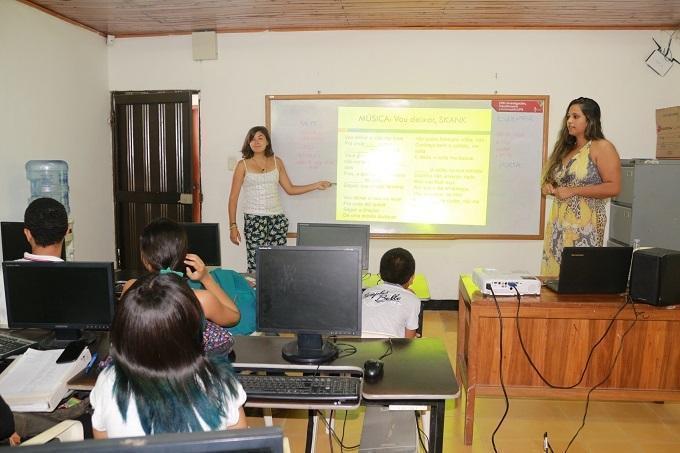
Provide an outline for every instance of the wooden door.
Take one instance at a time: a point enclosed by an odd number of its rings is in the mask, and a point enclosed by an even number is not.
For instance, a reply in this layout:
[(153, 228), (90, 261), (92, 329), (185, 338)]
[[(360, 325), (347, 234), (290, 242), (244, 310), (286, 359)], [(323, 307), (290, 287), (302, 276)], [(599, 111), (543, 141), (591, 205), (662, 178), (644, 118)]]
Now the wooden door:
[(155, 218), (163, 216), (182, 222), (200, 221), (200, 183), (198, 137), (198, 107), (192, 108), (192, 91), (160, 92), (112, 92), (112, 112), (114, 179), (114, 194), (116, 233), (117, 269), (142, 269), (139, 250), (139, 235), (146, 224)]

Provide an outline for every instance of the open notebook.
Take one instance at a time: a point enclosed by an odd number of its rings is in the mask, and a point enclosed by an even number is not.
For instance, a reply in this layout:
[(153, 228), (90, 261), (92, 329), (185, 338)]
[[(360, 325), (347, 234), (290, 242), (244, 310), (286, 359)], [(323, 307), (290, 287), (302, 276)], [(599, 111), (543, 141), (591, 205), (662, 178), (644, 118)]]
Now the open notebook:
[(46, 412), (53, 411), (68, 392), (67, 385), (68, 380), (86, 367), (91, 357), (90, 351), (86, 348), (75, 362), (57, 364), (56, 361), (64, 349), (41, 351), (33, 349), (29, 349), (21, 356), (13, 361), (0, 376), (0, 393), (13, 411), (18, 412)]

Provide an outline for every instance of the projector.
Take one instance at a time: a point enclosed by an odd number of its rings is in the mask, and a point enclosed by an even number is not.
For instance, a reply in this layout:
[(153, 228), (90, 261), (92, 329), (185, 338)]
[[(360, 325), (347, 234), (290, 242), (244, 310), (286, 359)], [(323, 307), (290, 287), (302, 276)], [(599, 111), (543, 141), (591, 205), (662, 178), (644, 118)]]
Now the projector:
[[(472, 275), (473, 282), (483, 294), (491, 295), (493, 290), (493, 294), (503, 296), (513, 296), (517, 294), (513, 288), (516, 287), (520, 295), (540, 295), (541, 283), (536, 277), (528, 275), (528, 272), (520, 271), (500, 271), (496, 269), (486, 268), (474, 268)], [(490, 285), (491, 289), (487, 289), (487, 285)]]

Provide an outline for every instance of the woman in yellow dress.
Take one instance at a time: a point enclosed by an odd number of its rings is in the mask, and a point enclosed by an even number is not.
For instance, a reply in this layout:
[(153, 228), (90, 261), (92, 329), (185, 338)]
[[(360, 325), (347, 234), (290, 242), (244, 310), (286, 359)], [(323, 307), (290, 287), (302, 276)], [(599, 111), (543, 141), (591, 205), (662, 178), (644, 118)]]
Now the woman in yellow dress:
[(550, 276), (558, 276), (563, 248), (569, 246), (602, 246), (606, 221), (606, 200), (618, 194), (620, 190), (621, 172), (619, 156), (613, 144), (604, 138), (600, 120), (600, 107), (595, 101), (589, 98), (580, 97), (570, 102), (559, 136), (545, 168), (542, 180), (542, 194), (554, 198), (545, 232), (543, 253), (541, 267), (541, 275)]

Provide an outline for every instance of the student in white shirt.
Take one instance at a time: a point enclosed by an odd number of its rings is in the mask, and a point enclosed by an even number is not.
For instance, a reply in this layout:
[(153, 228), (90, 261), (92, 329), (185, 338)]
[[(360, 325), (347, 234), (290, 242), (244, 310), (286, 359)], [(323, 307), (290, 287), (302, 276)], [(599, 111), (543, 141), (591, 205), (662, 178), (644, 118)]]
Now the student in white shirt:
[(386, 252), (381, 259), (380, 266), (380, 275), (383, 283), (377, 286), (365, 290), (362, 297), (362, 336), (367, 337), (378, 335), (405, 338), (415, 338), (418, 325), (418, 321), (420, 310), (420, 300), (408, 287), (412, 284), (415, 273), (415, 260), (410, 252), (402, 248), (394, 248)]
[(227, 358), (222, 355), (211, 355), (203, 352), (201, 331), (205, 318), (195, 293), (174, 273), (151, 273), (139, 278), (125, 294), (118, 306), (111, 329), (111, 353), (114, 363), (100, 374), (90, 396), (90, 402), (94, 411), (92, 417), (94, 438), (137, 436), (167, 432), (186, 432), (246, 428), (246, 419), (243, 410), (246, 395), (233, 374)]

